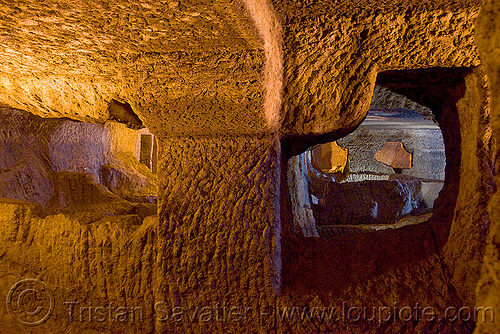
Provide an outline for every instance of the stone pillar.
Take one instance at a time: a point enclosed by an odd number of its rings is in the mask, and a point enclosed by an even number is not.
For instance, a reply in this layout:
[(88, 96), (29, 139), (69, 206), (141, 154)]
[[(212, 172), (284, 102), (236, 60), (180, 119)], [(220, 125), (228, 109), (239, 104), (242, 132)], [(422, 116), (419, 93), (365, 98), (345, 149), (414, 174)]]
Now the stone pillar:
[[(260, 332), (270, 332), (274, 325), (270, 310), (274, 308), (276, 293), (280, 290), (281, 273), (279, 203), (280, 193), (280, 143), (276, 136), (259, 137), (171, 138), (160, 141), (159, 190), (160, 233), (165, 241), (159, 245), (162, 256), (163, 287), (164, 294), (159, 317), (168, 318), (165, 322), (157, 318), (157, 328), (170, 332), (223, 333), (252, 328)], [(182, 321), (172, 321), (171, 309), (175, 307), (184, 312)], [(232, 307), (232, 315), (227, 314)]]
[(307, 151), (302, 154), (293, 157), (289, 159), (286, 173), (288, 190), (292, 207), (293, 217), (293, 228), (297, 234), (298, 233), (308, 237), (319, 236), (316, 227), (315, 219), (313, 213), (311, 199), (311, 195), (309, 191), (308, 172), (308, 153)]
[[(500, 2), (492, 0), (488, 0), (482, 9), (476, 23), (476, 30), (475, 41), (487, 74), (491, 95), (491, 118), (494, 143), (498, 143), (500, 136)], [(500, 316), (500, 246), (499, 242), (500, 234), (500, 194), (498, 190), (489, 201), (489, 213), (491, 222), (489, 230), (481, 275), (476, 290), (476, 306), (492, 307), (495, 317)], [(497, 319), (493, 322), (479, 319), (474, 333), (494, 333), (498, 331)], [(498, 148), (492, 150), (496, 151), (495, 176), (496, 184), (500, 184), (500, 176), (499, 172), (500, 164)]]
[[(489, 122), (490, 112), (487, 101), (487, 91), (483, 67), (477, 67), (464, 77), (463, 87), (455, 91), (457, 95), (456, 110), (459, 122), (460, 136), (460, 142), (456, 147), (461, 155), (460, 162), (447, 161), (447, 165), (455, 164), (460, 171), (456, 192), (456, 204), (453, 213), (453, 220), (444, 250), (444, 260), (450, 271), (450, 283), (456, 290), (455, 304), (459, 301), (465, 306), (474, 308), (475, 302), (474, 290), (480, 275), (482, 258), (484, 253), (485, 237), (489, 220), (486, 203), (491, 194), (492, 175), (490, 154), (491, 134), (491, 126)], [(441, 122), (449, 142), (449, 135), (453, 130), (450, 116), (446, 115)], [(451, 202), (450, 196), (441, 196), (439, 207), (443, 208)], [(435, 231), (439, 235), (441, 231)]]

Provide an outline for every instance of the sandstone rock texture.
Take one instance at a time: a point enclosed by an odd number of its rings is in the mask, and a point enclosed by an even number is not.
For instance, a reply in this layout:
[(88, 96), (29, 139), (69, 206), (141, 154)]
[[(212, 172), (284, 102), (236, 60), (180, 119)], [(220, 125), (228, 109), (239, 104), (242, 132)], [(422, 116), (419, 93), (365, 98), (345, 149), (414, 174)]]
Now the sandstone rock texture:
[[(13, 333), (449, 333), (495, 333), (495, 324), (470, 320), (451, 321), (443, 318), (448, 307), (494, 307), (499, 315), (497, 272), (498, 195), (494, 196), (499, 116), (497, 4), (490, 0), (482, 12), (474, 41), (475, 21), (483, 3), (475, 0), (443, 1), (311, 1), (279, 0), (108, 1), (23, 0), (0, 3), (0, 102), (4, 108), (0, 138), (0, 185), (3, 197), (0, 201), (0, 301), (8, 299), (0, 311), (0, 332)], [(313, 146), (335, 141), (355, 130), (367, 114), (376, 84), (432, 110), (442, 130), (446, 162), (443, 188), (428, 221), (394, 228), (326, 236), (314, 229), (307, 215), (294, 218), (294, 208), (307, 209), (304, 187), (286, 176), (309, 174), (309, 166), (289, 160)], [(24, 278), (43, 280), (53, 293), (53, 313), (36, 327), (19, 321), (20, 314), (8, 309), (11, 287)], [(283, 310), (344, 307), (386, 307), (391, 321), (281, 317)], [(148, 168), (137, 163), (136, 136), (150, 133), (158, 139), (158, 168), (156, 185)], [(402, 321), (393, 307), (416, 306), (431, 307), (441, 319)], [(146, 198), (151, 185), (157, 192), (157, 216), (147, 202), (135, 203), (136, 197)], [(116, 312), (120, 307), (140, 313), (119, 322)], [(57, 205), (48, 212), (57, 189)], [(109, 126), (111, 118), (127, 124)], [(84, 136), (78, 141), (68, 141), (78, 133)], [(73, 210), (61, 208), (62, 203), (69, 203)], [(74, 121), (86, 122), (78, 130)], [(72, 304), (75, 317), (67, 312)]]
[[(181, 138), (161, 143), (162, 150), (158, 175), (170, 175), (160, 181), (159, 191), (160, 219), (160, 234), (165, 242), (157, 245), (159, 249), (159, 272), (171, 274), (155, 276), (161, 286), (162, 296), (169, 307), (180, 306), (186, 308), (201, 306), (214, 307), (219, 303), (239, 307), (250, 307), (251, 311), (244, 323), (244, 332), (257, 328), (264, 332), (273, 331), (274, 321), (265, 321), (265, 313), (273, 310), (276, 294), (281, 290), (281, 223), (279, 219), (280, 155), (277, 138), (225, 137), (200, 140)], [(166, 331), (211, 332), (238, 331), (241, 326), (240, 321), (211, 321), (158, 322), (158, 328)]]
[(283, 29), (285, 74), (285, 101), (291, 101), (284, 105), (284, 126), (288, 132), (295, 135), (332, 132), (344, 133), (347, 128), (353, 129), (363, 118), (370, 102), (378, 72), (404, 69), (438, 67), (466, 67), (479, 65), (479, 58), (473, 42), (473, 23), (480, 7), (480, 1), (437, 2), (433, 1), (417, 2), (404, 1), (390, 2), (365, 1), (357, 3), (346, 1), (331, 2), (323, 1), (313, 3), (309, 1), (277, 1), (275, 7), (284, 19)]
[(109, 201), (131, 200), (135, 202), (146, 202), (157, 195), (157, 177), (145, 166), (139, 163), (141, 131), (128, 130), (123, 124), (107, 122), (105, 126), (59, 119), (45, 119), (20, 110), (1, 108), (0, 134), (2, 150), (0, 195), (4, 198), (17, 199), (40, 204), (47, 210), (54, 213), (62, 209), (73, 210), (78, 207)]
[(404, 216), (410, 213), (413, 209), (418, 208), (423, 200), (419, 195), (420, 191), (420, 183), (417, 179), (410, 178), (406, 179), (395, 179), (388, 181), (383, 180), (379, 181), (367, 181), (348, 183), (324, 182), (322, 189), (314, 189), (313, 193), (319, 199), (319, 203), (313, 206), (316, 222), (319, 225), (336, 225), (383, 224), (396, 223)]
[[(305, 236), (318, 236), (313, 209), (313, 204), (318, 204), (313, 202), (310, 183), (312, 183), (310, 177), (309, 168), (310, 161), (306, 153), (293, 157), (287, 162), (287, 174), (286, 176), (288, 189), (292, 208), (293, 218), (293, 223), (296, 233), (301, 233)], [(321, 173), (317, 178), (324, 176), (325, 182), (332, 182), (332, 180), (327, 176)], [(325, 161), (328, 165), (329, 160)]]
[(442, 130), (434, 122), (420, 118), (404, 118), (405, 113), (386, 113), (386, 116), (380, 116), (380, 113), (369, 111), (367, 118), (363, 121), (357, 129), (350, 134), (338, 140), (339, 145), (349, 150), (349, 166), (350, 174), (346, 181), (358, 181), (374, 179), (388, 179), (388, 176), (394, 174), (396, 168), (402, 174), (415, 177), (425, 181), (444, 181), (446, 160)]
[[(491, 153), (489, 130), (489, 109), (487, 104), (484, 71), (479, 68), (473, 70), (455, 71), (453, 76), (442, 75), (436, 82), (426, 81), (430, 95), (438, 87), (446, 87), (441, 101), (437, 100), (434, 110), (441, 110), (439, 120), (443, 133), (447, 159), (445, 185), (435, 204), (433, 216), (426, 222), (397, 229), (390, 229), (368, 233), (345, 233), (328, 235), (329, 239), (291, 238), (293, 242), (283, 240), (284, 290), (288, 301), (279, 300), (284, 305), (298, 303), (320, 307), (333, 304), (342, 310), (342, 305), (392, 305), (396, 303), (414, 304), (418, 300), (433, 306), (441, 312), (450, 307), (485, 307), (489, 306), (477, 302), (473, 291), (481, 270), (481, 258), (484, 253), (485, 236), (488, 232), (489, 217), (486, 211), (486, 201), (492, 192)], [(474, 330), (474, 323), (444, 321), (421, 321), (415, 325), (394, 322), (379, 327), (369, 323), (315, 323), (321, 330), (360, 333), (395, 332), (449, 332), (466, 333)], [(315, 332), (298, 322), (284, 326), (289, 330), (300, 328), (307, 332)], [(428, 75), (424, 72), (407, 72), (406, 83), (412, 77), (424, 78)], [(320, 235), (325, 231), (318, 228)]]
[[(153, 268), (144, 264), (155, 260), (157, 250), (151, 245), (157, 237), (156, 228), (158, 221), (158, 216), (151, 216), (142, 221), (135, 215), (129, 215), (124, 209), (110, 212), (96, 207), (88, 207), (86, 212), (40, 216), (41, 208), (36, 204), (13, 200), (4, 199), (0, 201), (1, 213), (1, 240), (0, 253), (3, 259), (12, 259), (2, 262), (1, 297), (5, 299), (10, 287), (22, 277), (42, 278), (49, 283), (54, 299), (54, 311), (48, 323), (37, 327), (27, 326), (13, 318), (3, 311), (0, 320), (2, 332), (9, 333), (53, 333), (72, 332), (76, 333), (89, 332), (88, 325), (92, 325), (92, 321), (88, 321), (88, 312), (83, 315), (83, 325), (80, 316), (79, 308), (106, 303), (107, 300), (113, 300), (118, 304), (130, 304), (141, 306), (145, 310), (150, 306), (149, 301), (157, 293), (150, 280)], [(119, 322), (102, 322), (95, 332), (130, 332), (130, 325)], [(68, 304), (60, 304), (64, 301), (79, 303), (76, 309), (74, 322), (68, 322)], [(150, 319), (141, 323), (143, 332), (151, 332), (155, 327)], [(43, 303), (37, 306), (47, 307)]]
[(311, 151), (311, 161), (312, 165), (315, 169), (324, 173), (331, 174), (349, 172), (345, 170), (348, 165), (348, 150), (340, 146), (335, 142), (325, 144), (321, 145)]
[[(484, 65), (488, 79), (490, 91), (491, 115), (491, 123), (493, 136), (492, 140), (494, 144), (494, 156), (495, 166), (494, 170), (496, 185), (500, 180), (498, 174), (499, 173), (498, 156), (498, 145), (500, 133), (500, 83), (499, 79), (500, 67), (500, 40), (499, 36), (500, 28), (499, 22), (500, 14), (500, 3), (493, 1), (487, 1), (481, 12), (477, 20), (477, 25), (475, 38), (477, 46), (479, 50), (481, 59)], [(499, 284), (498, 259), (499, 249), (498, 245), (500, 208), (500, 195), (497, 190), (489, 202), (488, 211), (490, 216), (491, 222), (487, 239), (487, 245), (483, 260), (483, 265), (476, 291), (477, 303), (486, 304), (491, 305), (497, 313), (500, 309), (500, 301), (498, 293)], [(475, 333), (491, 333), (497, 331), (498, 327), (492, 324), (484, 323), (477, 325)]]
[(401, 117), (412, 112), (415, 112), (420, 115), (425, 119), (432, 120), (436, 120), (432, 110), (428, 106), (421, 105), (405, 96), (394, 92), (387, 88), (376, 84), (375, 86), (370, 108), (371, 111), (382, 112), (390, 112), (399, 111)]
[(412, 167), (412, 155), (404, 149), (402, 142), (387, 142), (382, 149), (378, 151), (375, 155), (376, 160), (383, 163), (396, 169), (408, 169)]
[[(187, 2), (165, 1), (136, 1), (123, 3), (112, 1), (91, 1), (84, 4), (57, 0), (41, 4), (28, 0), (10, 4), (1, 4), (2, 40), (2, 72), (0, 101), (13, 107), (29, 111), (42, 116), (69, 117), (80, 120), (102, 122), (110, 118), (110, 102), (127, 103), (149, 129), (153, 130), (159, 135), (225, 133), (251, 133), (267, 130), (267, 119), (261, 112), (266, 98), (261, 79), (265, 71), (265, 48), (244, 9), (242, 4), (222, 1), (193, 1)], [(228, 115), (227, 110), (235, 111)]]

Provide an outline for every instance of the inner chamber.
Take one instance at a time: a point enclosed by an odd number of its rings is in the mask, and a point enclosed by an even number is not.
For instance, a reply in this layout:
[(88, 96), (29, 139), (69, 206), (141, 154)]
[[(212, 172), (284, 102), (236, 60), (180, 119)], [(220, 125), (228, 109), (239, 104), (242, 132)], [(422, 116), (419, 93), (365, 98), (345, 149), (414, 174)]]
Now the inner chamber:
[(365, 119), (354, 132), (336, 141), (313, 146), (303, 153), (290, 159), (288, 163), (288, 185), (292, 197), (295, 225), (301, 226), (304, 235), (325, 237), (336, 236), (348, 233), (360, 233), (400, 227), (426, 221), (431, 217), (434, 202), (444, 185), (446, 160), (443, 136), (434, 113), (430, 108), (415, 101), (384, 86), (376, 84), (369, 111)]
[(3, 149), (0, 161), (0, 197), (36, 203), (40, 204), (46, 214), (57, 214), (63, 212), (104, 212), (108, 215), (138, 215), (140, 219), (157, 213), (157, 146), (156, 139), (145, 126), (139, 127), (111, 120), (101, 124), (94, 124), (59, 118), (42, 118), (21, 110), (9, 108), (0, 108), (0, 145)]

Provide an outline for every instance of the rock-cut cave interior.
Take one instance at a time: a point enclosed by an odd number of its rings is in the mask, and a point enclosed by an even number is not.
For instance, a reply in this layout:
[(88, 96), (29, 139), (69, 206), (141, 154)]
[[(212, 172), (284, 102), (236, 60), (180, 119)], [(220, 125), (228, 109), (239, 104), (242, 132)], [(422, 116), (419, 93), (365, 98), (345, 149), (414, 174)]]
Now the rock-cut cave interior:
[(496, 186), (500, 179), (500, 1), (492, 0), (362, 0), (220, 0), (210, 1), (92, 0), (0, 1), (0, 334), (114, 333), (426, 333), (500, 334), (500, 196)]

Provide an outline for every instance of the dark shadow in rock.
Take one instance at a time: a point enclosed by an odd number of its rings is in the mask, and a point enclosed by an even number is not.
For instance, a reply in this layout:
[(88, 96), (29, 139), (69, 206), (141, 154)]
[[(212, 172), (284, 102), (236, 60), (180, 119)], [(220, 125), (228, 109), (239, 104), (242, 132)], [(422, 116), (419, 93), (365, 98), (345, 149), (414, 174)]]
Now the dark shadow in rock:
[(131, 107), (129, 103), (122, 103), (114, 99), (109, 103), (108, 110), (110, 118), (119, 122), (127, 124), (130, 128), (137, 129), (143, 128), (144, 126), (142, 122), (139, 117), (135, 114)]
[[(465, 83), (464, 78), (471, 70), (455, 69), (431, 69), (419, 78), (429, 79), (426, 85), (419, 102), (424, 101), (435, 111), (442, 131), (445, 148), (446, 161), (444, 187), (434, 204), (434, 214), (427, 222), (391, 230), (385, 230), (362, 234), (354, 234), (329, 238), (305, 237), (294, 231), (292, 210), (285, 207), (282, 211), (283, 289), (290, 293), (312, 293), (327, 296), (331, 293), (340, 295), (349, 288), (364, 289), (368, 280), (385, 275), (392, 271), (407, 272), (415, 264), (420, 263), (438, 254), (447, 241), (453, 219), (460, 181), (461, 146), (460, 125), (458, 114), (457, 103), (465, 93)], [(283, 149), (284, 154), (296, 153), (301, 144)], [(314, 136), (305, 141), (310, 147), (314, 140), (328, 136)], [(291, 207), (290, 198), (283, 198), (283, 205)], [(429, 80), (441, 74), (445, 74), (443, 80)], [(405, 70), (396, 77), (405, 85), (403, 78)], [(389, 85), (390, 76), (386, 76), (385, 84)], [(414, 77), (414, 71), (409, 71), (410, 78)], [(390, 87), (396, 90), (397, 82)], [(284, 145), (290, 144), (285, 140)]]

